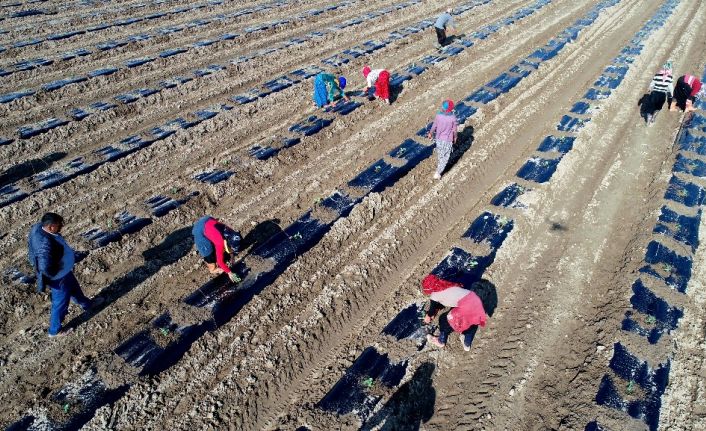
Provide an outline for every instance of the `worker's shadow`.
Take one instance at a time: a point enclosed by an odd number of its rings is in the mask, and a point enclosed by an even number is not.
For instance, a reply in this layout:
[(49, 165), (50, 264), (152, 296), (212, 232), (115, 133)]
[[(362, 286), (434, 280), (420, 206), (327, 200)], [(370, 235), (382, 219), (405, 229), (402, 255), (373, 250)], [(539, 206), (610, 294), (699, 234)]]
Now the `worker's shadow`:
[(436, 392), (433, 386), (433, 374), (436, 366), (430, 362), (425, 362), (418, 367), (411, 379), (400, 387), (377, 413), (360, 428), (364, 430), (377, 429), (381, 431), (416, 431), (420, 429), (422, 423), (427, 423), (434, 413)]
[(638, 100), (637, 104), (639, 107), (639, 112), (642, 119), (646, 121), (647, 119), (648, 112), (649, 106), (649, 97), (650, 97), (649, 93), (647, 93), (642, 95), (640, 99)]
[(451, 44), (458, 40), (464, 39), (467, 36), (463, 33), (459, 34), (448, 35), (443, 45), (443, 47), (449, 46)]
[(134, 269), (125, 275), (115, 280), (93, 297), (97, 305), (75, 317), (65, 326), (74, 327), (89, 320), (130, 291), (154, 275), (163, 267), (174, 263), (189, 253), (193, 245), (193, 237), (191, 233), (191, 227), (185, 227), (171, 233), (159, 244), (143, 252), (145, 263), (141, 266)]
[(452, 150), (445, 172), (451, 169), (465, 153), (469, 149), (470, 149), (474, 140), (474, 129), (470, 124), (464, 128), (464, 130), (458, 133), (457, 138), (457, 143)]
[(281, 220), (277, 219), (269, 219), (259, 223), (242, 238), (240, 247), (241, 249), (241, 254), (244, 255), (260, 246), (277, 234), (283, 231), (279, 224)]
[(55, 162), (60, 160), (68, 154), (64, 152), (54, 152), (40, 159), (32, 159), (13, 166), (9, 168), (0, 174), (0, 187), (4, 186), (46, 170), (50, 168)]

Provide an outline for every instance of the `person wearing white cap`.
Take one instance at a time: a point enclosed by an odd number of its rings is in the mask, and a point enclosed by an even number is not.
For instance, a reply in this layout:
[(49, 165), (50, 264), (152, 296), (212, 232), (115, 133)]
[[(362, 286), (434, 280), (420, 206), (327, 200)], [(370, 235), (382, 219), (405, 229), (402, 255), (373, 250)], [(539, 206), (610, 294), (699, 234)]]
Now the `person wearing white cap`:
[(453, 9), (448, 8), (445, 13), (442, 13), (437, 19), (434, 26), (436, 32), (437, 38), (437, 48), (443, 47), (446, 42), (446, 30), (448, 25), (451, 29), (455, 30), (455, 24), (451, 14)]

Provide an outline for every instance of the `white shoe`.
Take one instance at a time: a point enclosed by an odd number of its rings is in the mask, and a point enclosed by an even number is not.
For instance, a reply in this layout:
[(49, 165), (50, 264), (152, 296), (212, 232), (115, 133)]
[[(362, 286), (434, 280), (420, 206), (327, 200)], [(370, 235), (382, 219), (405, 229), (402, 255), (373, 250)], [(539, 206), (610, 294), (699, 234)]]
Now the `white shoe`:
[(437, 179), (441, 179), (441, 175), (438, 173), (434, 173), (433, 178), (439, 180)]
[(460, 335), (460, 339), (464, 349), (464, 351), (469, 352), (471, 349), (471, 345), (466, 345), (465, 342), (465, 335), (463, 334), (458, 334)]

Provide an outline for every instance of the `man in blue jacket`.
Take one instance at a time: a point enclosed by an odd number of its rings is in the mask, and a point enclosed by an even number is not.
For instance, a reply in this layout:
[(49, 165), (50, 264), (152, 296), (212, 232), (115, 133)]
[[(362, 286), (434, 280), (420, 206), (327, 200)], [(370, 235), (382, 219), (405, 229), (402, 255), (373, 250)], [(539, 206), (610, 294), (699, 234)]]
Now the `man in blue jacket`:
[(49, 337), (64, 335), (71, 331), (62, 330), (62, 323), (67, 313), (70, 300), (74, 301), (85, 311), (91, 307), (91, 301), (83, 293), (72, 271), (75, 263), (75, 255), (74, 251), (60, 234), (62, 228), (64, 224), (62, 217), (55, 213), (46, 213), (42, 218), (40, 223), (33, 225), (30, 231), (28, 241), (29, 259), (36, 272), (37, 282), (37, 290), (42, 293), (48, 285), (50, 289), (52, 302), (49, 331)]

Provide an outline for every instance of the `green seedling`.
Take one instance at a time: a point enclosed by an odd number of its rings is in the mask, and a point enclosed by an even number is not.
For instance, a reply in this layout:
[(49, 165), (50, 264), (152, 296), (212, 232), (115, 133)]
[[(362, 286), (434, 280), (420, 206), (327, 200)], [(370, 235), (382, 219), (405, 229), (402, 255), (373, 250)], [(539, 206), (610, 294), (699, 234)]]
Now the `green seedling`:
[(502, 217), (499, 217), (497, 222), (500, 227), (504, 227), (506, 225), (510, 222), (510, 219), (504, 216), (500, 216)]
[(683, 198), (687, 196), (688, 196), (688, 192), (684, 189), (680, 189), (677, 193), (678, 196)]
[(671, 274), (673, 267), (669, 264), (665, 264), (667, 263), (663, 264), (663, 270), (666, 272)]
[(159, 328), (160, 331), (163, 336), (167, 336), (169, 333), (169, 329), (165, 327), (163, 327)]
[(373, 378), (371, 377), (367, 377), (362, 381), (362, 385), (367, 388), (371, 388), (374, 384), (375, 383)]
[(224, 165), (228, 165), (229, 164), (229, 160), (222, 160), (222, 162), (220, 162)]
[(323, 200), (322, 197), (318, 197), (314, 200), (313, 204), (315, 205), (319, 205), (322, 201)]
[(626, 391), (628, 394), (632, 394), (634, 390), (635, 381), (634, 380), (630, 380), (627, 385), (626, 387)]
[(178, 191), (179, 190), (175, 187), (174, 186), (171, 190), (172, 194), (176, 194)]
[(112, 220), (108, 220), (107, 226), (110, 230), (111, 228), (112, 230), (113, 224)]
[(475, 268), (478, 264), (478, 262), (474, 260), (473, 260), (469, 262), (465, 264), (465, 265), (467, 269), (471, 269)]
[(298, 232), (291, 237), (296, 240), (300, 240), (302, 239), (302, 235)]
[(405, 148), (401, 148), (398, 152), (398, 155), (403, 155), (406, 151), (406, 149)]
[(64, 413), (68, 413), (70, 408), (70, 405), (67, 403), (66, 402), (63, 406), (63, 411)]
[(376, 173), (379, 172), (380, 172), (381, 168), (382, 170), (381, 166), (378, 165), (377, 167), (376, 165), (374, 169)]
[(656, 323), (656, 318), (654, 316), (650, 315), (648, 315), (645, 320), (647, 324), (649, 324), (651, 325)]
[(237, 275), (233, 275), (232, 281), (236, 284), (241, 282), (243, 280)]

